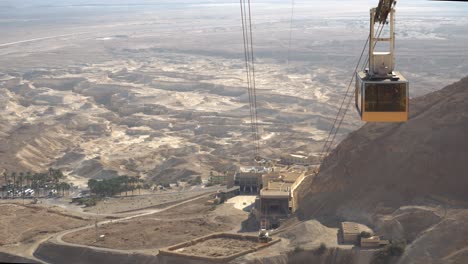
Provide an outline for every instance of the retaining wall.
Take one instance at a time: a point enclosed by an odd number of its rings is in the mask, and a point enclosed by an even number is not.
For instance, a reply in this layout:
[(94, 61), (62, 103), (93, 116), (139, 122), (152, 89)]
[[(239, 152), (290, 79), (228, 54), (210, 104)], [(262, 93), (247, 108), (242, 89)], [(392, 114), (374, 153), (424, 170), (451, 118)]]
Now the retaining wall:
[(160, 264), (158, 257), (156, 256), (137, 254), (128, 254), (122, 253), (101, 251), (83, 247), (75, 247), (63, 245), (59, 245), (51, 242), (42, 243), (33, 255), (38, 258), (52, 264), (64, 264), (62, 263), (72, 264), (107, 263), (118, 264)]
[(245, 240), (257, 242), (259, 237), (252, 235), (248, 235), (229, 233), (217, 233), (199, 238), (172, 246), (165, 248), (160, 250), (159, 255), (161, 258), (162, 263), (189, 263), (186, 261), (190, 261), (190, 263), (225, 263), (241, 256), (264, 248), (272, 245), (280, 241), (279, 237), (267, 243), (259, 243), (257, 247), (240, 252), (232, 255), (216, 257), (202, 256), (178, 252), (175, 252), (176, 250), (187, 247), (196, 245), (196, 244), (212, 239), (220, 238), (240, 240)]

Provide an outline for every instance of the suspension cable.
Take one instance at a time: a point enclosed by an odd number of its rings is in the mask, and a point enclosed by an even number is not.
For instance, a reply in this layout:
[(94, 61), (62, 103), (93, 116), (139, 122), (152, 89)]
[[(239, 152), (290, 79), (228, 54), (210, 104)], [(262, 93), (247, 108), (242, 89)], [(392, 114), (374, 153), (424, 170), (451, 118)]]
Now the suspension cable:
[(254, 150), (254, 160), (259, 156), (259, 146), (260, 148), (259, 139), (258, 118), (256, 94), (255, 71), (253, 41), (252, 24), (251, 13), (250, 0), (240, 0), (241, 16), (243, 35), (244, 55), (246, 71), (247, 85), (248, 94), (249, 100), (249, 104), (251, 131), (253, 140)]
[[(245, 62), (246, 73), (247, 81), (246, 79), (247, 85), (249, 103), (250, 119), (251, 127), (251, 131), (254, 143), (256, 140), (256, 135), (255, 135), (253, 115), (252, 102), (251, 81), (249, 65), (250, 58), (250, 54), (248, 51), (248, 36), (245, 34), (247, 33), (246, 28), (245, 17), (244, 13), (245, 5), (242, 0), (240, 0), (241, 20), (242, 21), (243, 39), (244, 52)], [(257, 155), (256, 150), (255, 148), (255, 155)]]
[(291, 47), (292, 35), (292, 27), (293, 23), (294, 9), (294, 0), (291, 0), (291, 13), (290, 22), (289, 39), (287, 55), (287, 63), (289, 66), (290, 54)]
[[(349, 95), (349, 91), (352, 84), (355, 78), (355, 75), (360, 64), (365, 50), (369, 43), (370, 35), (369, 35), (361, 53), (360, 57), (354, 71), (351, 79), (349, 83), (344, 97), (342, 101), (338, 112), (331, 129), (325, 142), (321, 154), (320, 159), (320, 163), (322, 163), (326, 155), (331, 149), (336, 138), (336, 136), (340, 128), (350, 106), (353, 97)], [(376, 32), (376, 36), (373, 37), (379, 39), (384, 27), (384, 23), (380, 23), (378, 28)], [(368, 53), (364, 63), (362, 69), (368, 66), (369, 54)], [(337, 126), (336, 124), (337, 119), (340, 119)], [(373, 48), (375, 48), (377, 42), (375, 42)], [(346, 101), (346, 106), (344, 109), (343, 107)]]
[(258, 158), (259, 152), (259, 147), (260, 149), (259, 142), (260, 138), (258, 126), (258, 117), (257, 106), (257, 102), (255, 75), (254, 51), (253, 48), (253, 39), (252, 26), (251, 15), (250, 0), (248, 0), (249, 19), (250, 37), (250, 41), (251, 49), (250, 47), (251, 55), (252, 74), (253, 94), (254, 118), (255, 122), (254, 124), (256, 133), (256, 148), (257, 156), (254, 158)]
[[(352, 77), (349, 83), (344, 97), (342, 101), (338, 112), (335, 118), (332, 126), (330, 130), (321, 152), (320, 162), (322, 162), (325, 156), (329, 151), (330, 150), (332, 145), (333, 145), (334, 137), (336, 136), (332, 136), (332, 134), (336, 135), (341, 125), (341, 122), (345, 115), (346, 115), (347, 109), (343, 111), (343, 107), (348, 96), (350, 88), (355, 77), (355, 74), (359, 67), (361, 63), (362, 58), (367, 47), (370, 39), (370, 35), (369, 35), (365, 43), (360, 56), (358, 62), (355, 67)], [(337, 126), (337, 122), (341, 117), (341, 121), (339, 122), (339, 126)], [(348, 103), (346, 108), (348, 108), (349, 104)], [(333, 140), (330, 140), (331, 137)]]

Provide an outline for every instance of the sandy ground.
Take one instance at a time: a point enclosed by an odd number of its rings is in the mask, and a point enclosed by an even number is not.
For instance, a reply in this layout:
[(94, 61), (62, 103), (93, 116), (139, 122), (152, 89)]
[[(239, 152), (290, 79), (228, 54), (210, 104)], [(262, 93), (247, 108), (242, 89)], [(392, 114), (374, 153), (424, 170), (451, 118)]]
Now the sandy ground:
[(98, 235), (105, 235), (104, 240), (95, 242), (95, 229), (90, 229), (70, 234), (64, 237), (64, 241), (73, 243), (84, 244), (94, 246), (118, 249), (147, 249), (164, 247), (201, 236), (215, 232), (224, 231), (231, 228), (231, 226), (218, 222), (214, 222), (208, 219), (204, 218), (165, 220), (161, 220), (157, 218), (148, 218), (131, 221), (106, 225), (98, 228)]
[(201, 256), (216, 257), (227, 256), (235, 254), (244, 251), (252, 249), (258, 246), (258, 243), (252, 241), (240, 240), (224, 238), (218, 238), (214, 239), (210, 239), (206, 241), (201, 242), (191, 246), (177, 250), (177, 252), (182, 253), (196, 255)]
[[(98, 201), (96, 206), (86, 208), (86, 207), (71, 203), (71, 195), (63, 198), (53, 198), (39, 199), (39, 204), (48, 207), (58, 207), (69, 212), (80, 213), (84, 213), (85, 215), (98, 214), (116, 214), (124, 212), (129, 213), (136, 210), (145, 209), (161, 208), (177, 202), (195, 197), (210, 192), (214, 192), (218, 187), (214, 186), (214, 187), (205, 188), (201, 189), (201, 188), (185, 191), (170, 191), (142, 192), (140, 196), (137, 190), (132, 196), (130, 191), (127, 197), (124, 192), (123, 194), (115, 197), (105, 198), (104, 200)], [(23, 200), (17, 199), (12, 201), (19, 203)], [(0, 200), (0, 203), (10, 201), (8, 200)], [(27, 204), (31, 201), (25, 200)]]
[(204, 190), (201, 190), (185, 192), (168, 192), (170, 191), (157, 192), (153, 194), (149, 193), (145, 195), (138, 195), (126, 197), (118, 197), (107, 199), (101, 202), (96, 206), (88, 208), (84, 210), (85, 212), (106, 213), (115, 213), (124, 212), (161, 205), (172, 202), (190, 198), (210, 191), (213, 189), (208, 189)]
[(49, 236), (54, 233), (85, 225), (90, 222), (84, 218), (81, 219), (75, 216), (68, 216), (58, 209), (46, 208), (40, 206), (28, 205), (25, 206), (16, 204), (0, 204), (0, 227), (0, 251), (22, 256), (36, 243)]
[(226, 204), (233, 204), (234, 208), (241, 210), (243, 210), (250, 206), (255, 202), (256, 196), (254, 195), (240, 195), (229, 199), (226, 202)]
[[(96, 215), (97, 208), (88, 208), (87, 212), (83, 212), (83, 208), (70, 203), (70, 198), (46, 199), (40, 199), (38, 204), (32, 205), (30, 200), (24, 199), (25, 206), (21, 199), (0, 200), (0, 224), (2, 228), (0, 232), (0, 252), (4, 252), (18, 256), (31, 257), (38, 244), (42, 243), (57, 233), (92, 224), (95, 220), (102, 221), (122, 217), (128, 217), (135, 213), (151, 211), (157, 212), (158, 210), (203, 194), (208, 190), (179, 193), (163, 192), (155, 194), (130, 197), (122, 197), (110, 199), (100, 205), (109, 214)], [(139, 218), (144, 226), (152, 230), (159, 226), (163, 233), (167, 230), (166, 239), (159, 240), (159, 235), (153, 236), (153, 240), (146, 238), (146, 234), (151, 234), (150, 230), (140, 228), (141, 222), (137, 221), (124, 220), (119, 226), (124, 227), (123, 235), (128, 233), (134, 235), (134, 240), (125, 237), (121, 242), (138, 248), (145, 249), (147, 244), (158, 246), (160, 241), (172, 244), (173, 241), (180, 242), (190, 228), (192, 236), (199, 236), (222, 230), (230, 230), (237, 226), (238, 222), (224, 221), (222, 217), (223, 213), (219, 214), (220, 220), (211, 215), (209, 219), (201, 213), (192, 217), (188, 220), (184, 219), (180, 222), (185, 228), (182, 233), (175, 236), (175, 240), (171, 240), (171, 233), (178, 232), (171, 221), (158, 220), (152, 214), (145, 219)], [(207, 200), (202, 200), (199, 209), (203, 208)], [(243, 217), (244, 212), (230, 209)], [(119, 242), (112, 241), (113, 236), (105, 237), (113, 243), (118, 244)], [(132, 211), (128, 213), (110, 213), (127, 210)], [(206, 206), (201, 212), (207, 212), (210, 207)], [(138, 236), (140, 230), (144, 230), (144, 235)], [(94, 229), (90, 229), (93, 237), (95, 237)], [(106, 230), (109, 226), (103, 225), (102, 229)], [(151, 201), (154, 206), (147, 206)], [(185, 210), (185, 206), (179, 206), (183, 208), (178, 210)]]
[(247, 218), (247, 213), (239, 210), (233, 210), (232, 205), (224, 204), (216, 206), (208, 204), (208, 198), (202, 198), (194, 201), (163, 212), (137, 218), (124, 222), (116, 223), (112, 223), (99, 227), (98, 231), (98, 235), (105, 235), (104, 239), (96, 242), (96, 229), (89, 229), (69, 234), (62, 239), (67, 242), (72, 243), (116, 249), (152, 249), (169, 246), (178, 243), (194, 238), (217, 232), (239, 230), (241, 221)]

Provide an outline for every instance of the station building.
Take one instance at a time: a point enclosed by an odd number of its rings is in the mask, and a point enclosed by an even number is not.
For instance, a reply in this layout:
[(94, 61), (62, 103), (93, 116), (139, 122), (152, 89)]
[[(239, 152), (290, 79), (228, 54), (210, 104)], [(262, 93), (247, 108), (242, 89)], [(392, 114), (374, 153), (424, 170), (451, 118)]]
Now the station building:
[(262, 176), (272, 170), (266, 167), (256, 166), (250, 166), (248, 167), (240, 167), (236, 173), (234, 177), (234, 185), (239, 186), (241, 193), (245, 193), (258, 194), (263, 187)]

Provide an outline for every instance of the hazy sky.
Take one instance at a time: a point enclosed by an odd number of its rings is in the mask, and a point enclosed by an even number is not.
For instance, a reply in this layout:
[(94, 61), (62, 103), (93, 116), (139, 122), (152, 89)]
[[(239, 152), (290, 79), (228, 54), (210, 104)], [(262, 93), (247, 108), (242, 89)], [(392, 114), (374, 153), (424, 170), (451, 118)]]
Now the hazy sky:
[[(4, 10), (9, 7), (14, 9), (33, 7), (47, 8), (71, 6), (78, 7), (101, 6), (105, 6), (109, 7), (114, 6), (135, 6), (142, 5), (147, 7), (149, 6), (172, 5), (229, 4), (239, 4), (237, 0), (144, 0), (20, 0), (0, 0), (0, 6)], [(468, 3), (444, 2), (421, 0), (402, 0), (398, 2), (398, 8), (402, 10), (410, 10), (416, 12), (427, 12), (429, 11), (437, 13), (446, 10), (457, 11), (461, 14), (468, 16)], [(378, 5), (378, 0), (330, 0), (326, 1), (320, 0), (314, 0), (302, 1), (294, 0), (295, 4), (299, 7), (313, 7), (319, 12), (323, 10), (346, 10), (351, 11)], [(253, 4), (285, 5), (288, 6), (291, 4), (291, 0), (251, 0)]]

